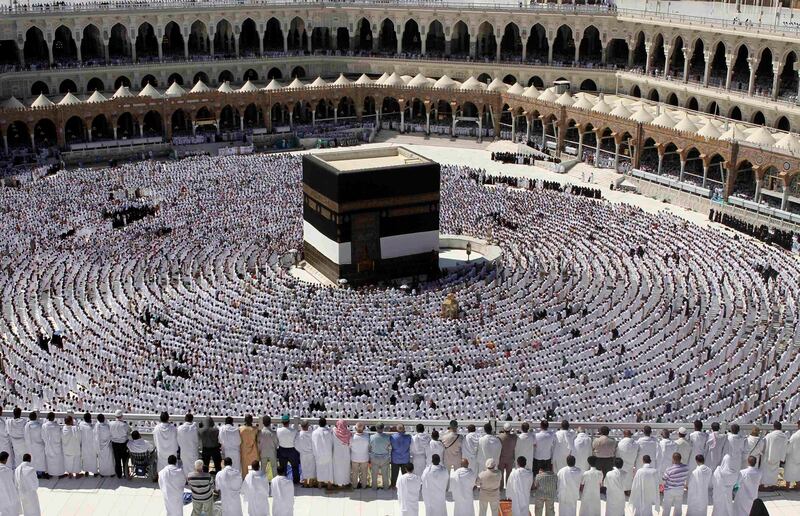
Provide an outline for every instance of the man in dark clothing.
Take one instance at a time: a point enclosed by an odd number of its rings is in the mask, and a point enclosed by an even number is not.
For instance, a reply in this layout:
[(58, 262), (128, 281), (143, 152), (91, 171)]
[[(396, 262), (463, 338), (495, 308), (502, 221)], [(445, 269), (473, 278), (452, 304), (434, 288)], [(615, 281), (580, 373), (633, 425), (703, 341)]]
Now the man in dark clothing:
[(213, 419), (208, 415), (204, 421), (200, 423), (198, 432), (200, 443), (202, 449), (201, 456), (206, 471), (209, 471), (209, 464), (213, 459), (214, 465), (214, 474), (218, 473), (222, 468), (221, 446), (219, 442), (219, 430), (214, 424)]

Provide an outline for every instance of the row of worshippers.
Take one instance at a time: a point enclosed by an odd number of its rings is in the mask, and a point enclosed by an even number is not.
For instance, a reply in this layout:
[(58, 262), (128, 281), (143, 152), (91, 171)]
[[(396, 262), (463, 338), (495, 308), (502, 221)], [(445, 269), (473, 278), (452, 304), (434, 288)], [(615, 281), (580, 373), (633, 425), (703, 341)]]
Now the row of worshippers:
[[(588, 457), (588, 469), (584, 470), (576, 466), (576, 458), (570, 454), (566, 458), (566, 465), (555, 473), (547, 466), (541, 468), (537, 473), (529, 469), (524, 455), (517, 458), (515, 467), (508, 477), (504, 495), (511, 503), (511, 516), (529, 516), (532, 494), (535, 515), (555, 515), (554, 502), (559, 504), (559, 516), (601, 516), (601, 493), (605, 491), (605, 516), (626, 516), (626, 505), (634, 515), (653, 515), (653, 509), (665, 516), (683, 514), (684, 494), (687, 500), (687, 516), (704, 516), (708, 515), (709, 493), (713, 489), (713, 514), (723, 516), (742, 516), (767, 514), (762, 501), (757, 498), (762, 471), (756, 468), (756, 457), (748, 457), (746, 468), (738, 471), (731, 467), (731, 455), (724, 455), (722, 464), (713, 471), (706, 465), (704, 455), (697, 455), (692, 459), (696, 465), (692, 472), (676, 451), (671, 458), (671, 464), (661, 476), (648, 455), (641, 456), (641, 465), (633, 476), (626, 472), (623, 458), (614, 458), (614, 468), (605, 475), (597, 467), (597, 456)], [(430, 463), (418, 477), (414, 463), (406, 465), (397, 483), (397, 494), (402, 516), (417, 516), (421, 497), (427, 516), (448, 516), (446, 502), (448, 489), (452, 494), (455, 516), (475, 516), (473, 488), (478, 484), (479, 515), (485, 515), (488, 507), (493, 515), (499, 514), (503, 476), (492, 458), (486, 460), (484, 469), (477, 477), (464, 458), (460, 468), (449, 473), (435, 453)]]
[(765, 242), (777, 245), (787, 250), (792, 250), (800, 239), (800, 235), (791, 231), (787, 231), (765, 225), (758, 225), (720, 211), (711, 209), (709, 212), (709, 220), (719, 223)]
[(259, 460), (253, 460), (243, 478), (241, 470), (235, 468), (231, 457), (225, 457), (223, 462), (224, 466), (215, 476), (210, 475), (203, 461), (199, 459), (192, 464), (192, 470), (188, 475), (178, 464), (178, 457), (170, 454), (167, 458), (167, 465), (158, 472), (158, 483), (164, 500), (167, 516), (183, 516), (184, 494), (187, 485), (191, 493), (193, 509), (192, 514), (211, 516), (215, 513), (215, 501), (219, 498), (222, 516), (244, 516), (242, 498), (247, 503), (247, 516), (292, 516), (294, 512), (294, 485), (286, 475), (286, 470), (282, 466), (278, 467), (273, 477), (270, 481)]

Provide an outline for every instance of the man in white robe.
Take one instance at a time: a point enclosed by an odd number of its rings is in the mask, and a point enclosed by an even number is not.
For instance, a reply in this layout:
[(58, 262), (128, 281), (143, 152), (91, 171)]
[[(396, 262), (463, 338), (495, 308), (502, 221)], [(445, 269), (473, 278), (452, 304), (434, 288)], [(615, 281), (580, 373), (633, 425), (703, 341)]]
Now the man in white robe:
[(623, 460), (618, 457), (614, 459), (614, 468), (606, 474), (603, 484), (606, 489), (606, 516), (624, 516), (625, 502), (625, 473), (623, 469), (624, 465)]
[(624, 430), (623, 437), (619, 442), (617, 448), (617, 457), (623, 459), (623, 465), (622, 469), (625, 474), (623, 479), (624, 491), (630, 492), (633, 480), (634, 467), (638, 454), (639, 449), (637, 442), (633, 439), (631, 430)]
[(657, 439), (652, 436), (652, 428), (647, 424), (643, 429), (644, 435), (636, 440), (636, 444), (638, 445), (638, 451), (636, 463), (636, 467), (642, 467), (643, 463), (643, 458), (646, 454), (651, 459), (651, 467), (656, 469), (654, 464), (658, 453), (659, 444)]
[(690, 461), (690, 464), (695, 464), (695, 468), (690, 472), (688, 483), (687, 506), (687, 511), (686, 516), (707, 516), (709, 497), (709, 488), (711, 484), (713, 473), (709, 467), (705, 465), (705, 459), (703, 455), (699, 454)]
[(40, 516), (41, 512), (38, 495), (39, 481), (35, 470), (30, 462), (31, 458), (29, 454), (25, 454), (22, 459), (22, 463), (16, 468), (14, 476), (22, 508), (22, 512), (24, 516)]
[(181, 468), (177, 467), (177, 458), (174, 454), (167, 457), (167, 464), (163, 469), (159, 470), (158, 477), (158, 484), (163, 496), (166, 510), (167, 516), (183, 516), (183, 497), (184, 487), (186, 483), (186, 476)]
[(169, 414), (163, 411), (160, 415), (160, 421), (153, 430), (153, 438), (157, 454), (157, 469), (160, 473), (167, 465), (167, 458), (171, 456), (178, 456), (178, 451), (177, 430), (173, 424), (169, 422)]
[(707, 453), (705, 455), (707, 465), (714, 471), (721, 464), (722, 458), (727, 449), (727, 439), (726, 434), (720, 431), (720, 424), (717, 422), (713, 422), (711, 426), (712, 431), (708, 435), (706, 446)]
[(758, 489), (761, 482), (762, 472), (756, 468), (756, 461), (755, 457), (751, 456), (747, 458), (748, 467), (740, 471), (737, 482), (739, 488), (735, 495), (734, 504), (734, 514), (737, 516), (749, 516), (754, 501), (758, 496)]
[(731, 456), (730, 467), (736, 470), (741, 470), (744, 463), (744, 456), (747, 452), (746, 447), (746, 437), (740, 435), (740, 428), (738, 424), (734, 423), (730, 425), (730, 426), (727, 438), (727, 447), (725, 454)]
[(691, 432), (688, 439), (692, 446), (690, 460), (688, 464), (690, 472), (699, 465), (694, 460), (695, 457), (703, 454), (704, 460), (707, 453), (707, 448), (708, 434), (703, 429), (703, 422), (697, 419), (694, 423), (694, 431)]
[(512, 516), (528, 516), (529, 512), (531, 492), (534, 476), (531, 470), (527, 469), (527, 460), (523, 455), (516, 458), (516, 466), (509, 475), (506, 488), (506, 497), (512, 501)]
[[(566, 457), (570, 455), (574, 455), (574, 442), (576, 435), (574, 431), (569, 428), (569, 422), (565, 420), (561, 422), (561, 428), (555, 432), (553, 448), (553, 466), (555, 471), (559, 471), (566, 466)], [(577, 458), (576, 463), (577, 466)]]
[(576, 458), (576, 467), (580, 468), (583, 472), (589, 469), (588, 457), (592, 456), (593, 452), (592, 447), (592, 438), (585, 432), (583, 428), (579, 428), (573, 444), (574, 450), (573, 456)]
[(485, 464), (488, 459), (492, 459), (496, 465), (499, 463), (501, 451), (502, 451), (502, 443), (498, 437), (494, 434), (492, 426), (489, 422), (484, 425), (484, 435), (479, 438), (477, 459), (479, 463), (479, 473), (485, 469)]
[(14, 463), (13, 458), (14, 454), (13, 451), (13, 447), (7, 424), (7, 420), (1, 416), (3, 411), (2, 406), (0, 406), (0, 452), (4, 451), (8, 453), (10, 457), (9, 462), (13, 464)]
[(233, 467), (233, 458), (228, 456), (224, 460), (224, 468), (215, 476), (215, 483), (221, 497), (222, 512), (221, 516), (243, 516), (240, 493), (242, 485), (242, 479), (241, 472)]
[(10, 515), (17, 516), (21, 513), (21, 506), (17, 488), (15, 484), (15, 472), (8, 464), (11, 455), (4, 451), (0, 453), (0, 516)]
[(222, 450), (222, 456), (231, 458), (233, 468), (241, 472), (241, 458), (240, 454), (241, 440), (239, 429), (233, 423), (233, 418), (229, 416), (225, 420), (225, 424), (220, 426), (218, 435)]
[(798, 429), (792, 435), (789, 440), (787, 447), (784, 469), (784, 478), (788, 486), (793, 482), (795, 482), (794, 489), (800, 488), (800, 420), (797, 424)]
[(518, 436), (515, 446), (515, 457), (525, 457), (527, 465), (531, 466), (533, 465), (535, 441), (535, 435), (531, 432), (529, 423), (523, 422), (521, 426), (521, 432)]
[(398, 500), (400, 507), (401, 516), (418, 516), (420, 492), (422, 482), (420, 477), (414, 473), (414, 467), (412, 462), (406, 466), (406, 472), (399, 477), (396, 483)]
[(247, 512), (248, 516), (270, 516), (269, 497), (269, 483), (266, 473), (261, 470), (259, 461), (253, 461), (250, 466), (250, 470), (244, 480), (241, 488), (241, 492), (247, 504)]
[(426, 432), (424, 426), (421, 424), (416, 424), (416, 433), (412, 436), (412, 440), (410, 448), (411, 460), (414, 465), (415, 471), (422, 472), (423, 475), (427, 462), (427, 454), (431, 440), (431, 435)]
[(446, 499), (446, 492), (449, 477), (447, 471), (441, 463), (441, 457), (437, 454), (431, 455), (431, 465), (426, 467), (421, 477), (422, 489), (422, 497), (424, 502), (426, 515), (433, 516), (447, 516)]
[(81, 438), (79, 430), (74, 424), (74, 418), (69, 414), (65, 419), (65, 423), (62, 429), (62, 446), (64, 458), (64, 465), (66, 473), (71, 476), (76, 476), (80, 474), (82, 470), (81, 465), (81, 449), (80, 442)]
[(197, 424), (193, 420), (193, 414), (185, 414), (184, 421), (177, 429), (177, 443), (180, 450), (180, 461), (183, 471), (187, 475), (194, 471), (194, 464), (199, 456), (199, 441)]
[(596, 468), (596, 456), (590, 456), (587, 461), (589, 468), (583, 471), (581, 481), (582, 489), (581, 491), (579, 516), (600, 516), (601, 512), (601, 498), (600, 494), (603, 478), (602, 472)]
[[(309, 425), (308, 421), (303, 421), (300, 426), (300, 430), (297, 435), (295, 442), (295, 448), (300, 456), (301, 482), (307, 487), (312, 487), (316, 485), (316, 465), (313, 451), (312, 438), (312, 431), (309, 430)], [(386, 485), (389, 485), (387, 480)]]
[(476, 481), (476, 474), (469, 467), (468, 459), (462, 459), (461, 463), (461, 467), (455, 470), (450, 473), (450, 484), (449, 489), (452, 494), (454, 503), (454, 511), (453, 516), (475, 516), (473, 491)]
[(765, 448), (761, 465), (762, 475), (762, 485), (771, 488), (776, 485), (778, 480), (780, 463), (786, 460), (788, 445), (788, 437), (782, 430), (782, 424), (777, 421), (773, 423), (773, 430), (765, 438)]
[(652, 461), (650, 455), (645, 455), (641, 457), (642, 463), (641, 467), (637, 468), (632, 486), (629, 502), (633, 510), (633, 516), (652, 516), (654, 507), (658, 508), (659, 502), (659, 486), (660, 478), (657, 469), (652, 465)]
[(678, 438), (675, 442), (677, 449), (677, 453), (681, 454), (681, 461), (683, 464), (688, 466), (691, 461), (692, 455), (692, 445), (687, 438), (687, 430), (683, 427), (678, 428)]
[(55, 414), (51, 411), (42, 426), (41, 433), (44, 444), (45, 450), (47, 471), (48, 475), (60, 477), (65, 474), (65, 470), (62, 441), (62, 433), (61, 426), (55, 420)]
[(477, 464), (480, 438), (474, 425), (471, 424), (467, 426), (468, 433), (464, 437), (464, 441), (462, 445), (462, 458), (468, 461), (470, 470), (477, 476), (478, 472), (483, 468)]
[(81, 457), (81, 470), (85, 475), (97, 474), (98, 468), (98, 464), (97, 441), (96, 442), (94, 427), (91, 420), (91, 414), (85, 413), (82, 421), (78, 424), (78, 429), (80, 437)]
[(286, 476), (286, 466), (279, 465), (277, 468), (277, 475), (271, 480), (272, 502), (272, 516), (293, 516), (294, 510), (294, 486), (293, 481)]
[(319, 426), (312, 433), (312, 447), (315, 460), (316, 477), (318, 482), (331, 487), (333, 482), (333, 444), (334, 435), (328, 426), (325, 417), (319, 419)]
[(13, 448), (13, 466), (15, 467), (21, 464), (23, 455), (28, 452), (25, 440), (25, 435), (24, 431), (27, 421), (21, 417), (22, 413), (20, 407), (15, 407), (13, 411), (13, 418), (6, 420), (7, 431)]
[(566, 460), (567, 465), (557, 473), (558, 481), (557, 493), (559, 507), (558, 516), (576, 516), (577, 507), (577, 503), (579, 499), (580, 487), (583, 472), (575, 466), (576, 461), (573, 456), (568, 456)]
[(664, 472), (671, 466), (673, 454), (677, 452), (677, 446), (674, 441), (671, 440), (669, 430), (664, 429), (658, 444), (658, 450), (656, 460), (656, 466), (659, 472), (659, 480), (663, 477)]

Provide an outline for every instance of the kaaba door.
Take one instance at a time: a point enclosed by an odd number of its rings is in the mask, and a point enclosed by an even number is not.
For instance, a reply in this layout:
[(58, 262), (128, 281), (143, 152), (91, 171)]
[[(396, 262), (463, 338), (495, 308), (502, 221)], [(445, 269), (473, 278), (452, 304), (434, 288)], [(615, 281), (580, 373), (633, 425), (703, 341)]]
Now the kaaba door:
[(359, 271), (368, 270), (373, 270), (376, 264), (380, 259), (380, 239), (379, 222), (380, 224), (379, 212), (366, 212), (351, 215), (351, 241), (352, 257), (353, 263), (357, 265)]

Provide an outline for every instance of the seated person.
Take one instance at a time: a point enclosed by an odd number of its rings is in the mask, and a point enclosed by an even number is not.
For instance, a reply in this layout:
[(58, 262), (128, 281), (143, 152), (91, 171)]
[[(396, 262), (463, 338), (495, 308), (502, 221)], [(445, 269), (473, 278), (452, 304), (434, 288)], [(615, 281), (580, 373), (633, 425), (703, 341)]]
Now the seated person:
[(156, 468), (157, 454), (155, 450), (155, 446), (151, 443), (143, 439), (141, 435), (138, 431), (133, 431), (130, 439), (127, 444), (134, 470), (143, 469), (148, 477), (154, 482), (156, 482), (158, 473)]

